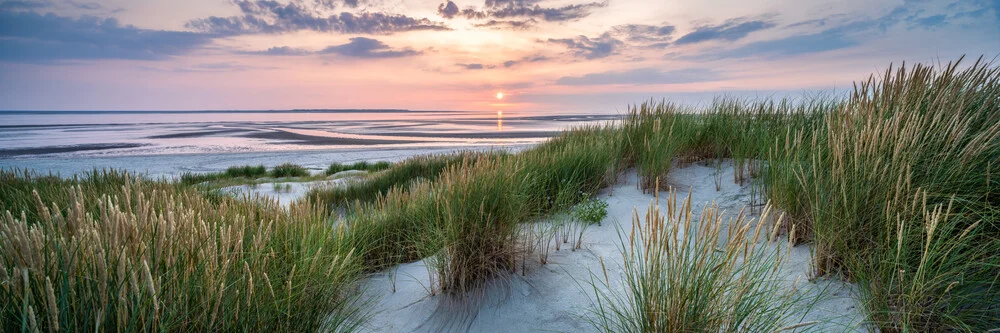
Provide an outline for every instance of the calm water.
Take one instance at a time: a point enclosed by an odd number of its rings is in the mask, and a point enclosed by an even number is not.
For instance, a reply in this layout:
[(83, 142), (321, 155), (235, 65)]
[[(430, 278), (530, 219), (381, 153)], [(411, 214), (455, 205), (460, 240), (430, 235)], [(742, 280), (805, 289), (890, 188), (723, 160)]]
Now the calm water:
[(308, 111), (84, 112), (0, 112), (0, 167), (20, 167), (69, 175), (94, 168), (114, 167), (146, 172), (152, 175), (174, 175), (188, 171), (213, 171), (237, 164), (262, 163), (268, 165), (293, 162), (319, 169), (331, 162), (350, 162), (358, 160), (396, 160), (417, 154), (469, 149), (517, 149), (542, 142), (560, 131), (574, 126), (613, 119), (615, 115), (550, 115), (490, 112), (362, 110)]

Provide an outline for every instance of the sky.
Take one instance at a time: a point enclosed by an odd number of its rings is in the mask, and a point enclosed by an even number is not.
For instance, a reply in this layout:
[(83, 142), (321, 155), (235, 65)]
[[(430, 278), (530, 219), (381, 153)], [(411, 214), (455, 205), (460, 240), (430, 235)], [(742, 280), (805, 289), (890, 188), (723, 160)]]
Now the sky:
[(834, 95), (851, 90), (852, 84), (894, 64), (947, 62), (966, 55), (1000, 62), (1000, 0), (885, 1), (877, 0), (810, 1), (796, 0), (657, 0), (33, 0), (0, 0), (0, 110), (252, 110), (334, 108), (614, 113), (643, 100), (662, 99), (698, 106), (717, 96), (757, 98)]

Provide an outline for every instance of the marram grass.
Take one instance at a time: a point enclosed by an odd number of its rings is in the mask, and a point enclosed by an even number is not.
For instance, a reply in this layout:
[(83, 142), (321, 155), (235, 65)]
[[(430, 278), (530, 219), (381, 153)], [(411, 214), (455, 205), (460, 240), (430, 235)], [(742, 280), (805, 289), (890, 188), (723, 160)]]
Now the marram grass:
[(784, 280), (780, 268), (785, 256), (786, 246), (769, 246), (777, 238), (777, 225), (761, 222), (769, 220), (770, 209), (765, 209), (759, 221), (750, 220), (742, 213), (727, 221), (717, 206), (708, 204), (697, 219), (692, 212), (691, 197), (679, 202), (675, 192), (671, 190), (665, 202), (667, 209), (665, 214), (660, 211), (658, 198), (650, 204), (643, 218), (635, 210), (631, 231), (618, 227), (622, 264), (620, 283), (611, 283), (610, 276), (619, 270), (606, 268), (592, 277), (590, 286), (593, 291), (593, 310), (587, 320), (600, 332), (776, 332), (791, 326), (804, 327), (816, 323), (798, 323), (793, 315), (804, 309), (808, 298), (796, 293), (794, 285)]
[(0, 219), (0, 316), (6, 332), (27, 329), (46, 331), (301, 331), (349, 329), (360, 323), (363, 316), (350, 294), (361, 268), (342, 228), (332, 227), (323, 208), (303, 202), (283, 211), (274, 201), (225, 199), (215, 204), (193, 190), (174, 187), (123, 174), (100, 193), (71, 180), (32, 193), (35, 203), (31, 218), (25, 213), (13, 214), (8, 210)]

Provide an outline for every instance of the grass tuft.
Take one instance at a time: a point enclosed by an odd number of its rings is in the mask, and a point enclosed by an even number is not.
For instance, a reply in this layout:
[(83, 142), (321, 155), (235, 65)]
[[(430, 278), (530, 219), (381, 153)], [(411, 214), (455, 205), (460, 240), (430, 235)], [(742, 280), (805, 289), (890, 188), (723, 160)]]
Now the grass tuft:
[[(590, 286), (595, 293), (592, 315), (587, 320), (601, 332), (775, 332), (788, 325), (794, 313), (802, 308), (804, 299), (788, 286), (779, 270), (784, 257), (781, 249), (758, 240), (774, 241), (771, 224), (748, 220), (742, 213), (724, 225), (723, 212), (713, 205), (707, 206), (696, 219), (692, 213), (690, 196), (680, 203), (672, 190), (666, 202), (667, 210), (665, 216), (660, 210), (658, 201), (651, 202), (643, 219), (635, 212), (631, 231), (618, 227), (623, 264), (620, 289), (610, 283), (608, 270), (594, 276)], [(769, 209), (765, 209), (760, 221), (768, 220)]]

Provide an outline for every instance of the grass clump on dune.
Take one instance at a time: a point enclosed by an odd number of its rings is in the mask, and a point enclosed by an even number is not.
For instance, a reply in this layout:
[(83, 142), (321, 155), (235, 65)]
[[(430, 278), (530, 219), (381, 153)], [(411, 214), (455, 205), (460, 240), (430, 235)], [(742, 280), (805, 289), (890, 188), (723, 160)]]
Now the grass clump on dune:
[[(783, 279), (779, 269), (784, 257), (782, 247), (771, 247), (759, 240), (774, 241), (776, 229), (766, 222), (755, 223), (741, 214), (724, 226), (723, 212), (713, 205), (705, 207), (699, 218), (693, 218), (690, 197), (679, 203), (674, 191), (666, 201), (667, 211), (665, 215), (659, 211), (658, 201), (651, 203), (643, 219), (635, 211), (631, 231), (619, 228), (620, 248), (623, 260), (621, 290), (611, 285), (608, 270), (592, 278), (591, 286), (595, 292), (594, 309), (588, 320), (598, 330), (604, 332), (774, 332), (793, 325), (799, 327), (811, 324), (791, 322), (793, 314), (805, 305), (792, 286)], [(759, 221), (768, 220), (767, 208)]]
[[(12, 213), (19, 205), (1, 207), (7, 212), (0, 219), (0, 317), (6, 331), (289, 331), (348, 329), (361, 323), (362, 313), (350, 295), (361, 269), (342, 228), (334, 228), (328, 221), (325, 208), (301, 202), (284, 211), (273, 201), (246, 201), (223, 197), (220, 202), (213, 202), (194, 190), (167, 183), (146, 181), (124, 173), (96, 174), (86, 179), (55, 182), (33, 182), (33, 206), (20, 213)], [(23, 178), (18, 175), (2, 171), (0, 178), (7, 180)], [(10, 193), (9, 182), (2, 183), (3, 192)]]
[(305, 177), (310, 175), (310, 172), (305, 168), (299, 165), (290, 163), (285, 163), (274, 167), (271, 169), (268, 175), (273, 178), (296, 177)]
[(267, 171), (264, 165), (260, 165), (254, 166), (244, 165), (246, 166), (234, 166), (227, 168), (225, 172), (224, 172), (227, 177), (236, 178), (240, 177), (247, 178), (256, 178), (263, 177), (267, 175)]
[[(180, 179), (181, 183), (189, 185), (193, 185), (208, 182), (214, 182), (235, 179), (255, 179), (267, 177), (287, 177), (292, 175), (284, 175), (290, 172), (298, 174), (294, 176), (308, 176), (309, 172), (300, 166), (287, 163), (276, 167), (269, 173), (267, 169), (264, 165), (250, 166), (252, 165), (234, 166), (228, 167), (225, 171), (221, 172), (199, 173), (184, 173)], [(275, 176), (276, 172), (282, 174), (282, 176)]]
[(490, 155), (501, 155), (505, 153), (499, 152), (477, 153), (473, 152), (464, 152), (459, 154), (416, 156), (394, 164), (384, 170), (368, 175), (346, 187), (318, 188), (310, 191), (308, 197), (335, 207), (345, 206), (360, 201), (365, 204), (374, 201), (380, 196), (384, 196), (394, 188), (398, 188), (402, 191), (406, 191), (411, 184), (419, 180), (433, 181), (448, 167), (459, 164), (466, 159), (474, 160)]
[(453, 167), (444, 174), (433, 188), (434, 208), (439, 215), (437, 234), (432, 236), (440, 240), (442, 249), (432, 260), (438, 279), (440, 290), (454, 295), (466, 295), (479, 289), (483, 284), (514, 270), (517, 256), (520, 252), (518, 237), (518, 223), (522, 221), (526, 213), (520, 209), (518, 194), (511, 184), (515, 183), (516, 170), (511, 170), (509, 165), (498, 159), (485, 159), (470, 163), (465, 163)]
[(360, 161), (352, 164), (333, 163), (325, 170), (325, 174), (328, 176), (344, 171), (354, 170), (375, 172), (387, 169), (392, 167), (392, 163), (385, 161), (381, 161), (372, 163), (367, 161)]

